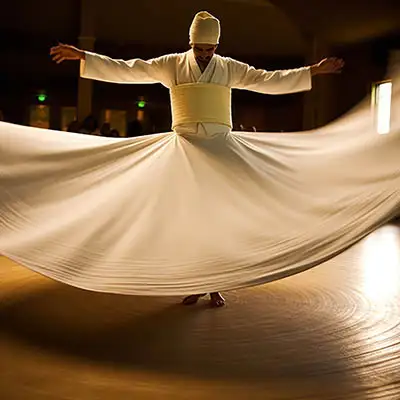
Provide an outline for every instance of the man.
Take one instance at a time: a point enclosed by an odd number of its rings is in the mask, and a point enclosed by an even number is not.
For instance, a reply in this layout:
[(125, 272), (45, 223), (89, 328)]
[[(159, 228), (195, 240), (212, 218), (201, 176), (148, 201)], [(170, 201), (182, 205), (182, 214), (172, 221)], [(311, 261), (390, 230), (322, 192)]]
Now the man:
[[(67, 60), (81, 60), (81, 76), (85, 78), (117, 83), (161, 83), (171, 90), (173, 117), (173, 129), (181, 134), (212, 136), (218, 134), (230, 132), (232, 125), (230, 119), (230, 98), (224, 89), (238, 88), (268, 94), (283, 94), (311, 90), (311, 77), (318, 74), (339, 73), (344, 64), (342, 59), (327, 58), (314, 65), (291, 70), (270, 72), (252, 67), (244, 63), (215, 54), (220, 39), (220, 24), (218, 19), (204, 11), (196, 14), (190, 28), (190, 50), (181, 54), (170, 54), (146, 61), (139, 59), (133, 59), (129, 61), (117, 60), (82, 50), (69, 45), (61, 44), (51, 49), (50, 53), (57, 64)], [(212, 306), (219, 307), (226, 303), (219, 292), (210, 293)], [(184, 304), (195, 304), (204, 294), (197, 294), (186, 297), (183, 301)], [(209, 103), (218, 98), (214, 105)]]

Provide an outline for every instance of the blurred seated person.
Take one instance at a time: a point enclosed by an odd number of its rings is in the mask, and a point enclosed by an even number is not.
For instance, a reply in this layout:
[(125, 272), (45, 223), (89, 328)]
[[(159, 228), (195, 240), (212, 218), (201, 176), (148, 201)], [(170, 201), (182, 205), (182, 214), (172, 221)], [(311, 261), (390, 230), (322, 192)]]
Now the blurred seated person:
[(100, 129), (100, 136), (102, 136), (109, 137), (111, 133), (111, 126), (109, 122), (104, 122), (106, 123), (103, 123)]
[(83, 121), (79, 130), (79, 133), (95, 135), (97, 135), (101, 132), (98, 129), (98, 123), (94, 116), (90, 115), (89, 114)]
[(140, 121), (136, 119), (128, 123), (127, 136), (130, 137), (134, 137), (143, 135), (143, 127)]

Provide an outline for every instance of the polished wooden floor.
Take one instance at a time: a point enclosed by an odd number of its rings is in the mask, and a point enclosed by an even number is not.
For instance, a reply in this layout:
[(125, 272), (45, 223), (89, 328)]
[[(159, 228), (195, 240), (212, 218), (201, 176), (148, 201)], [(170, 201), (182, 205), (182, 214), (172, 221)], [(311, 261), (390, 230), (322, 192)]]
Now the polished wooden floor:
[(91, 293), (63, 285), (41, 277), (4, 258), (0, 258), (0, 399), (5, 400), (62, 400), (189, 399), (261, 399), (265, 400), (400, 399), (400, 227), (393, 223), (382, 227), (356, 246), (332, 260), (310, 271), (272, 284), (225, 294), (228, 304), (224, 309), (210, 309), (205, 299), (190, 308), (179, 305), (180, 298), (144, 298)]

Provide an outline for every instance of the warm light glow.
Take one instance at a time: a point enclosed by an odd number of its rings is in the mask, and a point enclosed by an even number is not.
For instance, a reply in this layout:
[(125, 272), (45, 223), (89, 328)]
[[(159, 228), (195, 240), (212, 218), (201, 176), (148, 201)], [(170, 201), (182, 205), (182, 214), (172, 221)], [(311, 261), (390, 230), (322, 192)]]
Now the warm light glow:
[(400, 245), (398, 228), (388, 226), (377, 231), (369, 236), (362, 245), (362, 265), (364, 278), (363, 283), (363, 291), (365, 296), (371, 301), (380, 303), (386, 302), (400, 298)]
[(138, 121), (143, 122), (144, 120), (144, 110), (139, 109), (138, 111), (137, 109), (137, 113), (136, 118)]
[(61, 126), (63, 131), (67, 131), (68, 128), (71, 123), (72, 122), (77, 119), (77, 108), (75, 107), (62, 107), (61, 112)]
[(106, 122), (110, 123), (111, 127), (111, 129), (117, 129), (121, 137), (127, 136), (126, 135), (126, 122), (127, 120), (126, 111), (122, 110), (118, 110), (106, 109), (104, 112), (104, 122)]
[(40, 105), (35, 105), (30, 107), (29, 116), (29, 125), (35, 127), (47, 129), (50, 127), (50, 107), (42, 104)]
[(380, 134), (386, 134), (390, 132), (391, 105), (392, 89), (392, 82), (384, 82), (375, 85), (373, 93), (374, 99), (374, 105), (376, 125), (377, 132)]

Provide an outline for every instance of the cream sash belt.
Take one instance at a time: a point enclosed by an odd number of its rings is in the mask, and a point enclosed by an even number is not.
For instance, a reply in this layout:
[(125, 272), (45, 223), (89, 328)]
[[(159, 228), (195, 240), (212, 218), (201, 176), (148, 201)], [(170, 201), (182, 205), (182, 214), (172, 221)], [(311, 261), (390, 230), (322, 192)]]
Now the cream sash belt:
[(226, 125), (232, 128), (231, 107), (231, 88), (219, 85), (203, 83), (191, 83), (174, 86), (170, 89), (170, 93), (172, 109), (172, 129), (182, 124), (197, 123), (214, 123)]

